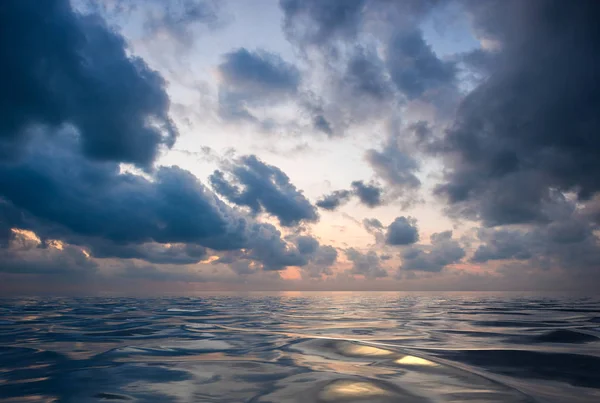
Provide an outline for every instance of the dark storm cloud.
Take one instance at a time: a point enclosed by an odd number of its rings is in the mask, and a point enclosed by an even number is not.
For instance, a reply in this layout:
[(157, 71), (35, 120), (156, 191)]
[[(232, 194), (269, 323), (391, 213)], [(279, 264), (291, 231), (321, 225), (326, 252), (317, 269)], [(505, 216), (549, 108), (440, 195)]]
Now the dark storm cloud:
[(577, 272), (597, 270), (600, 264), (600, 246), (596, 235), (597, 225), (589, 220), (580, 210), (574, 210), (571, 215), (556, 217), (551, 223), (534, 225), (526, 228), (494, 229), (488, 228), (479, 230), (477, 236), (481, 243), (475, 252), (471, 260), (476, 263), (484, 263), (492, 261), (504, 261), (517, 260), (525, 263), (530, 267), (536, 267), (544, 269), (553, 268), (563, 268), (573, 272)]
[(301, 77), (299, 70), (292, 64), (285, 61), (278, 55), (261, 50), (251, 51), (241, 48), (224, 55), (224, 60), (218, 68), (222, 80), (219, 90), (219, 105), (222, 116), (229, 119), (257, 120), (248, 110), (248, 106), (261, 105), (266, 102), (278, 103), (297, 93)]
[(480, 219), (488, 226), (518, 223), (537, 223), (549, 221), (548, 211), (557, 200), (556, 192), (575, 192), (582, 203), (600, 190), (600, 114), (600, 76), (600, 55), (597, 50), (600, 39), (600, 29), (597, 22), (600, 15), (600, 3), (593, 1), (511, 1), (467, 2), (480, 36), (500, 43), (493, 65), (489, 67), (489, 77), (470, 93), (461, 104), (455, 121), (438, 147), (447, 157), (449, 171), (443, 184), (437, 188), (437, 193), (446, 197), (451, 204), (452, 212), (474, 219)]
[(3, 1), (0, 17), (0, 52), (3, 62), (0, 68), (2, 87), (0, 98), (0, 153), (5, 156), (26, 140), (28, 130), (37, 125), (59, 126), (67, 123), (77, 128), (82, 138), (81, 145), (86, 155), (96, 159), (129, 162), (147, 168), (152, 164), (161, 146), (172, 147), (178, 132), (168, 116), (169, 99), (164, 89), (165, 83), (161, 76), (146, 65), (143, 60), (128, 55), (124, 38), (109, 29), (99, 17), (75, 14), (67, 0), (33, 1), (29, 0)]
[(498, 60), (498, 51), (488, 50), (479, 48), (463, 54), (458, 55), (458, 61), (463, 62), (467, 68), (469, 72), (473, 73), (480, 78), (488, 76), (490, 72), (494, 70), (494, 66)]
[[(13, 161), (0, 164), (0, 196), (19, 213), (20, 222), (14, 222), (34, 231), (42, 238), (58, 239), (87, 248), (103, 257), (116, 256), (145, 259), (151, 261), (182, 259), (199, 260), (204, 248), (226, 251), (244, 249), (244, 257), (262, 263), (267, 270), (278, 270), (290, 265), (302, 265), (306, 261), (295, 248), (290, 248), (281, 237), (281, 233), (272, 225), (259, 223), (228, 207), (197, 180), (192, 174), (177, 167), (160, 167), (150, 180), (140, 176), (119, 172), (118, 163), (92, 161), (80, 154), (77, 137), (71, 133), (55, 133), (51, 136), (41, 135), (32, 140), (17, 162)], [(174, 244), (183, 243), (193, 245), (177, 246), (169, 251), (160, 246), (151, 246), (153, 242)], [(22, 217), (34, 218), (23, 221)], [(120, 248), (114, 244), (127, 245)]]
[(9, 202), (1, 198), (0, 199), (0, 248), (8, 247), (9, 243), (13, 236), (12, 228), (23, 228), (24, 217), (19, 209), (15, 207)]
[(176, 168), (159, 167), (153, 183), (142, 177), (129, 174), (120, 175), (118, 165), (113, 163), (94, 163), (78, 153), (75, 138), (68, 139), (55, 133), (53, 141), (40, 139), (30, 146), (18, 163), (8, 163), (0, 165), (0, 192), (4, 198), (41, 220), (58, 223), (72, 231), (84, 236), (99, 236), (122, 242), (142, 242), (154, 240), (160, 242), (192, 241), (225, 233), (226, 222), (217, 207), (216, 201), (189, 172)]
[(382, 195), (383, 191), (381, 187), (376, 183), (366, 183), (363, 181), (355, 181), (351, 183), (351, 185), (354, 193), (359, 199), (361, 203), (371, 208), (376, 207), (382, 204)]
[(413, 244), (419, 240), (418, 228), (416, 226), (416, 221), (413, 217), (397, 217), (387, 228), (385, 239), (385, 243), (393, 246)]
[(455, 80), (456, 69), (453, 63), (441, 61), (435, 54), (423, 38), (422, 33), (418, 30), (396, 33), (388, 46), (388, 54), (387, 63), (391, 78), (398, 90), (410, 99), (417, 98), (430, 89), (451, 85)]
[(379, 256), (373, 251), (369, 251), (366, 253), (362, 253), (353, 247), (345, 250), (346, 257), (353, 263), (350, 272), (352, 274), (362, 275), (368, 278), (375, 278), (386, 277), (388, 274), (384, 268), (382, 268)]
[(90, 239), (86, 244), (92, 256), (100, 258), (140, 259), (150, 263), (159, 264), (193, 264), (202, 260), (207, 257), (207, 249), (201, 246), (192, 244), (181, 244), (165, 245), (157, 243), (131, 244), (120, 244), (101, 239)]
[(338, 190), (324, 196), (316, 202), (316, 206), (323, 209), (332, 211), (344, 204), (349, 200), (352, 195), (351, 191), (347, 190)]
[(452, 239), (452, 231), (444, 231), (446, 232), (436, 233), (431, 236), (431, 245), (412, 246), (403, 250), (401, 254), (402, 260), (401, 271), (415, 271), (440, 272), (444, 267), (461, 261), (466, 253), (457, 240)]
[(265, 211), (278, 218), (281, 225), (286, 226), (298, 225), (302, 221), (314, 222), (318, 220), (318, 215), (316, 209), (290, 181), (287, 175), (278, 168), (264, 163), (254, 155), (242, 157), (227, 167), (227, 173), (230, 178), (228, 180), (224, 172), (217, 170), (210, 177), (211, 184), (215, 191), (229, 201), (237, 205), (249, 207), (251, 211), (255, 214)]

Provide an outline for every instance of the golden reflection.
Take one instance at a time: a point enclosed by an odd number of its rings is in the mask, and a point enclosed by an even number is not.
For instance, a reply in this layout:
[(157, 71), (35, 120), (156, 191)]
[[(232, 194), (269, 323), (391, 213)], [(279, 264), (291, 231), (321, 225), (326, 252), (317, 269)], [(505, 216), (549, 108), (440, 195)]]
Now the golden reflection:
[(320, 395), (321, 399), (328, 401), (338, 401), (339, 399), (350, 398), (373, 398), (392, 395), (390, 391), (384, 389), (372, 383), (361, 381), (337, 381), (326, 386)]
[(336, 347), (342, 354), (354, 356), (379, 357), (383, 357), (395, 354), (391, 351), (375, 347), (351, 343), (339, 343)]
[(350, 362), (342, 360), (334, 360), (326, 359), (316, 356), (301, 354), (290, 354), (289, 357), (300, 367), (308, 367), (315, 371), (326, 371), (338, 373), (351, 373), (354, 375), (367, 377), (387, 375), (392, 375), (396, 374), (396, 370), (392, 368), (372, 366), (367, 363), (362, 363)]
[(407, 355), (403, 357), (396, 360), (395, 359), (395, 363), (403, 365), (426, 366), (436, 366), (439, 364), (419, 357)]

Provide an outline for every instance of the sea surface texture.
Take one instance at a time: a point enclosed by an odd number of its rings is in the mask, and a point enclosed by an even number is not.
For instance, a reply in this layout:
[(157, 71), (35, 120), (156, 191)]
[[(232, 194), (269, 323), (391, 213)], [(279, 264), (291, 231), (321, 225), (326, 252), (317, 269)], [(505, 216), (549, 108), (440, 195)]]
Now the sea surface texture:
[(600, 298), (519, 294), (369, 293), (230, 293), (183, 297), (143, 298), (29, 298), (3, 299), (0, 303), (0, 401), (10, 402), (277, 402), (600, 402)]

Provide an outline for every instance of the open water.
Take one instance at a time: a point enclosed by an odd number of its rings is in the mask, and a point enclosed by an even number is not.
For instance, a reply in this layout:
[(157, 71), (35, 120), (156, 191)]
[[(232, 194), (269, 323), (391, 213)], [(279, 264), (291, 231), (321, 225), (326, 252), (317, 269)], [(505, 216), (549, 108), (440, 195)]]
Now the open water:
[(301, 402), (600, 402), (600, 298), (518, 293), (225, 293), (185, 297), (139, 298), (17, 298), (0, 300), (0, 402)]

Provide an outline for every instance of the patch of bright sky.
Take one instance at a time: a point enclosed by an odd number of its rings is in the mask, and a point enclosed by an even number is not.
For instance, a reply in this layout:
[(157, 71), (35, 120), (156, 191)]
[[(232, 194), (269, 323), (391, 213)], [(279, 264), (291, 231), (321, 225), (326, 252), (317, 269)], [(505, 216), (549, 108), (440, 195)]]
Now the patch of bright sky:
[(440, 58), (444, 59), (456, 54), (471, 51), (481, 47), (479, 40), (474, 35), (470, 21), (462, 6), (457, 2), (449, 2), (434, 9), (430, 15), (425, 19), (421, 25), (424, 39), (431, 46), (433, 50)]

